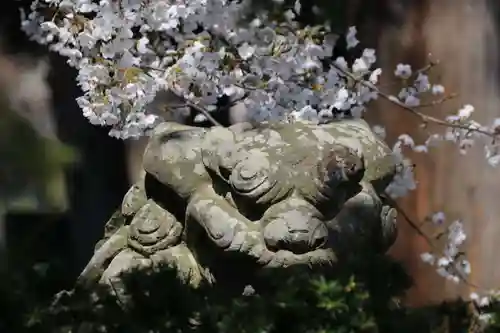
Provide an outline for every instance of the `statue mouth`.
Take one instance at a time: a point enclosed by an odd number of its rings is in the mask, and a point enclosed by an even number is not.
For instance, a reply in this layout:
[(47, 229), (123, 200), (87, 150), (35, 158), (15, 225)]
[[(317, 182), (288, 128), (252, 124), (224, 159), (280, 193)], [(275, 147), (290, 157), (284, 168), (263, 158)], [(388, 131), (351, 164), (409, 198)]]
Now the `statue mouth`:
[(306, 265), (310, 266), (321, 265), (330, 265), (336, 261), (334, 250), (327, 247), (329, 235), (329, 232), (324, 222), (317, 218), (313, 217), (301, 212), (295, 207), (295, 212), (291, 206), (290, 212), (280, 213), (278, 218), (271, 218), (263, 229), (262, 235), (264, 242), (265, 250), (263, 254), (261, 262), (266, 266), (275, 267), (283, 267), (295, 265)]
[(279, 250), (273, 251), (265, 248), (258, 260), (258, 264), (268, 268), (284, 268), (297, 265), (304, 265), (312, 268), (316, 266), (331, 266), (337, 262), (337, 258), (332, 248), (320, 248), (304, 253), (294, 253), (288, 250)]
[(264, 236), (266, 247), (273, 252), (277, 252), (280, 250), (286, 250), (298, 255), (306, 254), (314, 250), (323, 248), (327, 245), (328, 232), (323, 225), (319, 225), (316, 229), (311, 232), (307, 229), (301, 230), (289, 230), (284, 237), (268, 237)]

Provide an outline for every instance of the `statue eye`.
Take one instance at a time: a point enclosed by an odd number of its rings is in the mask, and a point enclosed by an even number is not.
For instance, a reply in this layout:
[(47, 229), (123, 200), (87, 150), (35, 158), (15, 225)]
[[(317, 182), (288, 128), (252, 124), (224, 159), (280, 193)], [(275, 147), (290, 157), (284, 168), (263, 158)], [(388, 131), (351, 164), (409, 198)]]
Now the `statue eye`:
[(361, 181), (364, 175), (365, 171), (365, 163), (363, 158), (353, 154), (353, 155), (343, 157), (343, 158), (339, 164), (343, 175), (343, 177), (346, 181), (353, 182), (357, 183)]
[(264, 163), (259, 163), (258, 160), (254, 161), (250, 161), (250, 159), (245, 159), (236, 165), (232, 172), (230, 176), (230, 181), (235, 191), (240, 194), (247, 194), (251, 195), (255, 191), (265, 184), (268, 180), (269, 171), (267, 167)]
[(264, 212), (267, 208), (270, 200), (277, 196), (275, 189), (276, 182), (273, 180), (272, 173), (268, 165), (264, 163), (258, 163), (259, 159), (244, 159), (237, 164), (230, 175), (230, 182), (233, 194), (233, 198), (236, 204), (248, 219), (255, 221), (259, 220)]
[(363, 156), (359, 156), (354, 152), (346, 147), (340, 146), (330, 152), (325, 159), (324, 164), (320, 164), (320, 168), (324, 169), (319, 173), (323, 175), (322, 179), (328, 187), (335, 188), (342, 184), (352, 184), (359, 183), (364, 176), (365, 168), (365, 164)]
[(330, 202), (334, 201), (343, 202), (359, 191), (360, 186), (359, 184), (364, 175), (365, 169), (364, 157), (359, 155), (354, 151), (347, 147), (339, 145), (330, 150), (325, 157), (317, 166), (318, 178), (316, 181), (318, 191), (315, 200), (318, 202)]

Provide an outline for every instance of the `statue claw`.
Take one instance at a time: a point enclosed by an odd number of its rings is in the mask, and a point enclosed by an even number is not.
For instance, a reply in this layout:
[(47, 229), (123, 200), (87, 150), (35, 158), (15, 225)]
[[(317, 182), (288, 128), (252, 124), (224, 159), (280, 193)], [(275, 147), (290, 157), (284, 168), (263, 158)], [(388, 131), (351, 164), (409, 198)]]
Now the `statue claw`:
[(115, 256), (107, 268), (103, 273), (99, 281), (100, 285), (105, 285), (109, 287), (118, 299), (120, 299), (123, 304), (126, 305), (129, 298), (123, 278), (123, 274), (134, 272), (134, 270), (143, 270), (152, 267), (152, 261), (133, 251), (128, 249), (125, 249)]
[(122, 227), (98, 248), (90, 261), (79, 276), (78, 283), (91, 284), (100, 278), (106, 269), (106, 265), (121, 251), (127, 247), (127, 237), (128, 227)]

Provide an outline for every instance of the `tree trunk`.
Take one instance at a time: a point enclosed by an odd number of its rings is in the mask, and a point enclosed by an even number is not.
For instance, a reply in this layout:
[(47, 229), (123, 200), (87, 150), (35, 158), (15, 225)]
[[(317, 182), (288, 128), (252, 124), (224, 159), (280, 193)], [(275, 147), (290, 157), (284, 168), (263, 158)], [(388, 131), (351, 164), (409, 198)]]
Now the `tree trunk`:
[[(381, 83), (382, 88), (388, 84), (397, 63), (409, 63), (414, 68), (424, 67), (429, 52), (432, 60), (441, 60), (431, 79), (440, 81), (449, 92), (456, 92), (460, 97), (427, 111), (443, 119), (447, 114), (455, 113), (465, 104), (469, 103), (477, 107), (473, 118), (484, 124), (499, 116), (497, 48), (498, 31), (491, 14), (495, 12), (487, 0), (463, 1), (444, 0), (440, 1), (421, 0), (414, 3), (406, 14), (402, 28), (384, 28), (378, 47), (378, 54), (386, 81)], [(495, 287), (495, 282), (500, 276), (500, 270), (494, 265), (495, 241), (500, 235), (500, 228), (495, 218), (500, 214), (500, 206), (497, 202), (500, 192), (500, 171), (493, 169), (486, 164), (483, 151), (480, 145), (474, 148), (464, 157), (459, 154), (455, 144), (446, 143), (426, 154), (409, 154), (416, 166), (417, 191), (400, 201), (404, 208), (414, 220), (419, 221), (436, 211), (444, 211), (451, 220), (461, 219), (465, 224), (468, 235), (467, 252), (472, 263), (471, 281), (484, 287)], [(467, 296), (473, 290), (465, 285), (458, 286), (438, 276), (433, 268), (421, 262), (419, 254), (429, 249), (425, 241), (407, 226), (406, 222), (400, 220), (401, 234), (391, 253), (403, 261), (415, 280), (415, 286), (408, 295), (409, 304), (420, 304), (439, 301), (460, 295)], [(383, 102), (377, 102), (373, 113), (369, 111), (371, 123), (384, 123), (389, 133), (389, 141), (394, 141), (399, 134), (407, 133), (413, 136), (416, 142), (422, 143), (428, 136), (415, 126), (418, 120), (396, 106)], [(390, 94), (397, 94), (398, 90), (392, 90)], [(433, 131), (440, 129), (431, 126)]]

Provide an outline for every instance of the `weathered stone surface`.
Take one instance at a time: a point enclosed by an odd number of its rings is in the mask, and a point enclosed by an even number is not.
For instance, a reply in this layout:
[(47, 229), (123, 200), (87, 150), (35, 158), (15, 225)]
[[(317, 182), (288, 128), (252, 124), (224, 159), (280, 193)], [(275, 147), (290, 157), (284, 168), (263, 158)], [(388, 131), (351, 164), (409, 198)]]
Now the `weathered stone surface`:
[(107, 224), (104, 238), (96, 247), (96, 252), (80, 277), (80, 282), (112, 284), (120, 287), (120, 274), (133, 268), (151, 270), (163, 264), (176, 268), (182, 280), (194, 286), (203, 282), (215, 285), (248, 270), (238, 268), (244, 263), (253, 272), (270, 268), (282, 268), (297, 265), (308, 267), (332, 265), (359, 251), (384, 252), (393, 242), (396, 234), (395, 210), (383, 203), (379, 196), (394, 176), (396, 164), (389, 148), (373, 134), (367, 124), (360, 120), (344, 120), (324, 125), (304, 123), (264, 123), (256, 127), (246, 124), (206, 129), (165, 122), (157, 128), (146, 149), (143, 164), (147, 175), (126, 194), (122, 206)]

